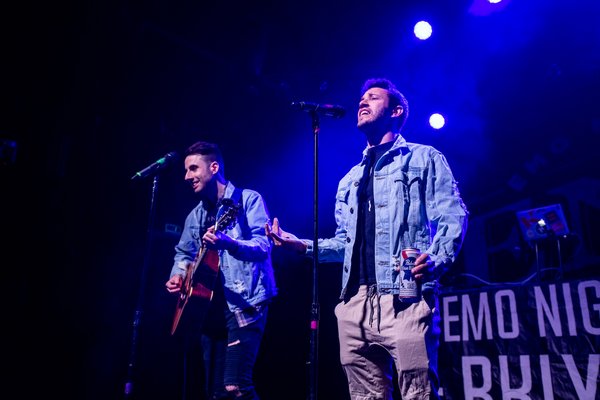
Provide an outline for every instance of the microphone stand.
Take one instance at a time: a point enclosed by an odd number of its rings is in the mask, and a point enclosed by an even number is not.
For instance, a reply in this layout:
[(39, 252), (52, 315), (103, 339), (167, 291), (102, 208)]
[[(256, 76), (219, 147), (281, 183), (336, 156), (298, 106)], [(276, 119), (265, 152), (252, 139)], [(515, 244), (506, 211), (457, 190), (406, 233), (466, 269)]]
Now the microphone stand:
[(311, 112), (312, 122), (312, 128), (314, 136), (314, 207), (313, 211), (314, 219), (313, 254), (313, 263), (312, 296), (311, 315), (310, 328), (311, 332), (310, 339), (309, 372), (309, 393), (308, 400), (317, 400), (318, 374), (318, 348), (319, 316), (320, 313), (318, 299), (318, 135), (320, 131), (319, 120), (316, 110)]
[(140, 281), (140, 285), (137, 302), (137, 306), (134, 315), (132, 326), (131, 348), (127, 368), (127, 378), (124, 389), (124, 399), (134, 399), (134, 381), (136, 370), (138, 340), (139, 330), (142, 318), (148, 269), (149, 269), (153, 235), (153, 229), (156, 211), (155, 202), (156, 194), (158, 189), (159, 175), (155, 174), (153, 181), (153, 185), (151, 193), (150, 208), (148, 219), (146, 246)]

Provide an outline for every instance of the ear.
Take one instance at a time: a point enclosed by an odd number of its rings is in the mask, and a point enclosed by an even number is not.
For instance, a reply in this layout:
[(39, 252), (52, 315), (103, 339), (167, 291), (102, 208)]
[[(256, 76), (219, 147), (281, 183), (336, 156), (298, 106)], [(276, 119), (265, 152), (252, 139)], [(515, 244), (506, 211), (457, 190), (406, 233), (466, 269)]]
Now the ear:
[(220, 170), (220, 166), (218, 162), (216, 161), (212, 161), (209, 167), (209, 168), (211, 172), (213, 175), (218, 174), (219, 170)]
[(392, 111), (391, 116), (394, 117), (399, 117), (402, 115), (404, 111), (401, 105), (396, 105)]

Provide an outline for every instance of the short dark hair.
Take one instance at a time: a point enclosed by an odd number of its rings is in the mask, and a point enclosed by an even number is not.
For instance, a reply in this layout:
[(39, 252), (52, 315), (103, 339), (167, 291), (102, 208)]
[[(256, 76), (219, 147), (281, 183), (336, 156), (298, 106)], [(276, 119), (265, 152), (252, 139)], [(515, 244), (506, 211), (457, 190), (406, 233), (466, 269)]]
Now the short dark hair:
[(215, 161), (219, 163), (221, 173), (224, 177), (224, 162), (222, 154), (217, 144), (212, 143), (203, 141), (198, 141), (188, 147), (185, 152), (185, 157), (191, 155), (196, 154), (204, 156), (211, 162)]
[(406, 98), (397, 88), (393, 82), (386, 78), (369, 78), (363, 83), (361, 90), (361, 95), (363, 94), (368, 90), (374, 87), (381, 88), (387, 90), (389, 94), (390, 106), (393, 107), (399, 105), (403, 108), (403, 112), (398, 121), (398, 129), (401, 129), (405, 123), (409, 112), (409, 106)]

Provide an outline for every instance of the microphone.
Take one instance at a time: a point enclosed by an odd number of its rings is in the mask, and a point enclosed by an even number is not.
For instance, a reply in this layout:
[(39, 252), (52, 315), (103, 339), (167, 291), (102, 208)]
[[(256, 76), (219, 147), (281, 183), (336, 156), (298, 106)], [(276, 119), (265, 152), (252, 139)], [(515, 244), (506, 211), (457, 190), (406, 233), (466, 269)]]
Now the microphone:
[(137, 179), (144, 178), (152, 175), (153, 176), (161, 170), (165, 168), (178, 158), (178, 154), (174, 151), (168, 153), (163, 157), (153, 163), (145, 168), (141, 170), (131, 177), (132, 180)]
[(320, 104), (308, 102), (292, 102), (291, 107), (297, 110), (320, 114), (327, 116), (336, 118), (340, 118), (345, 115), (345, 110), (342, 106), (338, 105), (326, 104)]

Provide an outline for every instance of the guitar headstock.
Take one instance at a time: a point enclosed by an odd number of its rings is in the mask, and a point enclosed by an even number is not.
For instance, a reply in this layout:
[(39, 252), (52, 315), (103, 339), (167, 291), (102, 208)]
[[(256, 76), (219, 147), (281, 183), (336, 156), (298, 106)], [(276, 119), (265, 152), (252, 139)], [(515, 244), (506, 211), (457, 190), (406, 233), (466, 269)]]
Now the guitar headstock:
[(241, 204), (234, 203), (233, 199), (225, 198), (227, 199), (222, 199), (221, 203), (222, 205), (218, 212), (216, 226), (216, 231), (223, 231), (228, 229), (234, 224), (239, 211), (241, 208)]

